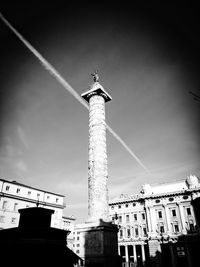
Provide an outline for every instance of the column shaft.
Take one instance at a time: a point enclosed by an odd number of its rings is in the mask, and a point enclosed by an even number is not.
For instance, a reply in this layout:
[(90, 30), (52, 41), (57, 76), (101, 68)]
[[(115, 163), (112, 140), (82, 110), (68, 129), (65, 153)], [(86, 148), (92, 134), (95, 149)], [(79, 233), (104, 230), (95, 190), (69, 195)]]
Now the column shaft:
[(99, 95), (95, 95), (90, 98), (89, 103), (89, 157), (88, 176), (89, 198), (88, 202), (89, 218), (91, 220), (101, 219), (108, 220), (108, 199), (107, 180), (108, 176), (107, 165), (106, 139), (105, 109), (105, 101), (103, 97)]

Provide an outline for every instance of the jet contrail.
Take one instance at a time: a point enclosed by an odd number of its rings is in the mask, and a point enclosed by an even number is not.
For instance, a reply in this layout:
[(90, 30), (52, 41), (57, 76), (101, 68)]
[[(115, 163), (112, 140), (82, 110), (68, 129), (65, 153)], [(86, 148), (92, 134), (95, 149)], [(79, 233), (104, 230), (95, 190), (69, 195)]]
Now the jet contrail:
[[(55, 77), (58, 82), (71, 94), (85, 107), (89, 109), (88, 105), (82, 98), (71, 86), (60, 74), (40, 53), (16, 30), (0, 12), (0, 17), (1, 19), (8, 27), (22, 42), (36, 57), (45, 69), (54, 77)], [(106, 126), (108, 130), (121, 144), (126, 150), (149, 175), (151, 173), (150, 172), (141, 161), (129, 147), (120, 137), (120, 136), (115, 133), (115, 131), (113, 131), (111, 127), (106, 124)]]

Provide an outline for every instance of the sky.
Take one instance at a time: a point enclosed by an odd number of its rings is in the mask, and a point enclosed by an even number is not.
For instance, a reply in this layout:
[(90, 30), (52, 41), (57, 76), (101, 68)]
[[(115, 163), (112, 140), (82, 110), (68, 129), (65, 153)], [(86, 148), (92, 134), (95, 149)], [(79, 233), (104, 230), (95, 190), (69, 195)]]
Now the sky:
[[(0, 11), (17, 30), (45, 57), (80, 95), (87, 90), (93, 81), (91, 74), (98, 68), (101, 86), (112, 96), (112, 101), (106, 104), (106, 122), (126, 143), (151, 173), (147, 173), (111, 134), (107, 132), (108, 170), (109, 174), (108, 185), (110, 199), (121, 194), (138, 194), (143, 183), (156, 184), (186, 179), (189, 174), (200, 176), (199, 158), (200, 154), (200, 111), (200, 103), (194, 100), (189, 91), (200, 94), (199, 61), (200, 57), (199, 48), (200, 41), (198, 24), (199, 20), (197, 7), (182, 6), (166, 4), (160, 5), (157, 1), (147, 4), (131, 4), (130, 0), (109, 5), (103, 2), (89, 2), (61, 5), (50, 2), (48, 6), (37, 1), (31, 1), (27, 4), (6, 2), (0, 4)], [(66, 207), (64, 211), (65, 215), (74, 215), (79, 223), (87, 219), (88, 118), (88, 111), (48, 73), (38, 61), (14, 34), (0, 20), (0, 178), (14, 180), (35, 187), (65, 195)]]

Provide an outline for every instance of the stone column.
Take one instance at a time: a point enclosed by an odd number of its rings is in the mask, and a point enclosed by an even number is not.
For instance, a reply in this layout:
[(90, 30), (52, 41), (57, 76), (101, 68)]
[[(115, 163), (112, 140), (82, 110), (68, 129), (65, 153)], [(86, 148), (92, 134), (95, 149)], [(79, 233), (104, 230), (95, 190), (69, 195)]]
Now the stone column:
[(90, 98), (89, 103), (89, 151), (88, 182), (88, 188), (89, 190), (88, 195), (88, 211), (89, 219), (93, 220), (98, 219), (108, 220), (108, 197), (107, 180), (108, 176), (107, 167), (106, 141), (106, 136), (105, 113), (105, 101), (103, 97), (98, 95), (95, 95)]
[(152, 226), (150, 214), (150, 207), (146, 207), (147, 221), (148, 228), (148, 232), (152, 232)]
[(182, 229), (183, 233), (184, 233), (188, 232), (186, 230), (186, 224), (185, 226), (186, 223), (184, 217), (184, 213), (183, 209), (182, 204), (178, 202), (177, 204), (179, 208), (180, 217), (181, 221)]
[(105, 110), (105, 102), (111, 100), (111, 98), (99, 83), (95, 82), (92, 86), (90, 90), (83, 94), (81, 96), (89, 102), (89, 149), (88, 172), (88, 214), (89, 218), (88, 221), (95, 221), (101, 219), (104, 221), (109, 221), (108, 202), (108, 194), (107, 181), (108, 177), (107, 162), (106, 135)]
[(145, 258), (145, 254), (144, 245), (142, 243), (141, 247), (142, 253), (142, 259), (143, 263), (144, 263), (146, 259)]
[(129, 262), (128, 251), (128, 245), (125, 245), (125, 252), (126, 262), (128, 263)]
[(134, 243), (133, 247), (133, 251), (134, 259), (134, 263), (137, 263), (137, 256), (136, 249), (136, 245)]
[(82, 248), (83, 253), (82, 257), (85, 262), (86, 267), (96, 266), (103, 267), (118, 267), (120, 263), (118, 255), (118, 244), (117, 235), (118, 229), (117, 225), (113, 224), (109, 221), (108, 202), (108, 194), (107, 183), (108, 175), (107, 164), (106, 141), (105, 105), (105, 102), (111, 100), (111, 97), (97, 81), (98, 76), (95, 72), (95, 77), (94, 82), (88, 91), (81, 95), (89, 104), (89, 148), (88, 171), (88, 219), (86, 223), (79, 226), (80, 237), (83, 241)]
[(167, 228), (167, 232), (171, 232), (171, 226), (170, 221), (169, 210), (167, 206), (168, 205), (164, 205), (164, 207), (166, 218)]
[(157, 228), (156, 219), (156, 213), (154, 207), (150, 207), (150, 216), (151, 220), (152, 232), (155, 233), (156, 233)]

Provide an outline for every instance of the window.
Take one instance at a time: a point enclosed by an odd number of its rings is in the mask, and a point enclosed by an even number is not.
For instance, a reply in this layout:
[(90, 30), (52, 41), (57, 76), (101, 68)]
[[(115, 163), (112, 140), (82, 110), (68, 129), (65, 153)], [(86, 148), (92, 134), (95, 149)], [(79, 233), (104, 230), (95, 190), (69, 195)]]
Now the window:
[(5, 221), (5, 216), (0, 216), (0, 223), (4, 223)]
[(56, 198), (56, 203), (58, 203), (59, 199), (60, 198)]
[(76, 250), (76, 254), (79, 254), (79, 250)]
[(158, 218), (161, 219), (162, 217), (162, 211), (158, 211)]
[(14, 217), (11, 218), (11, 223), (16, 223), (16, 218)]
[(119, 216), (119, 223), (123, 222), (122, 221), (122, 216)]
[(134, 221), (137, 221), (137, 214), (134, 214)]
[(114, 209), (114, 206), (111, 206), (111, 209)]
[(174, 224), (174, 230), (175, 232), (179, 232), (179, 228), (178, 224)]
[(139, 232), (138, 228), (135, 228), (135, 237), (137, 238), (139, 236)]
[(189, 227), (190, 231), (194, 231), (195, 230), (194, 225), (192, 221), (189, 222)]
[(121, 209), (121, 205), (118, 205), (118, 208)]
[(175, 217), (176, 217), (176, 209), (172, 209), (172, 216)]
[(170, 196), (169, 201), (173, 202), (171, 201), (174, 201), (174, 199), (175, 198), (171, 197)]
[(127, 238), (130, 238), (131, 234), (131, 232), (129, 228), (127, 230)]
[(119, 238), (122, 239), (123, 237), (123, 231), (124, 230), (120, 229), (119, 234)]
[(158, 199), (154, 201), (157, 203), (160, 203), (160, 200)]
[(50, 197), (48, 194), (47, 197), (48, 201)]
[(3, 209), (5, 210), (7, 207), (7, 201), (3, 201), (2, 208)]
[(37, 192), (37, 198), (41, 197), (40, 196), (39, 192), (38, 194)]
[(141, 213), (142, 219), (143, 220), (145, 220), (145, 213)]
[(77, 237), (77, 240), (81, 239), (79, 238), (81, 237)]
[(28, 191), (28, 196), (32, 195), (31, 194), (31, 191)]
[(29, 205), (26, 205), (26, 208), (29, 208)]
[(127, 204), (125, 205), (126, 209), (129, 205)]
[(18, 203), (14, 203), (14, 211), (17, 211), (18, 209)]
[(164, 233), (165, 232), (164, 227), (162, 224), (160, 227), (160, 233)]
[(191, 209), (190, 208), (186, 208), (187, 214), (187, 215), (191, 215)]
[(126, 222), (127, 224), (130, 220), (129, 219), (129, 215), (126, 215)]
[(75, 246), (80, 247), (80, 244), (79, 243)]
[(10, 187), (11, 186), (6, 186), (6, 191), (9, 191)]
[(136, 205), (136, 203), (133, 203), (133, 207), (137, 206)]
[(17, 188), (16, 191), (16, 193), (19, 193), (20, 192), (20, 188)]
[(146, 227), (143, 227), (143, 236), (147, 236), (147, 231)]

